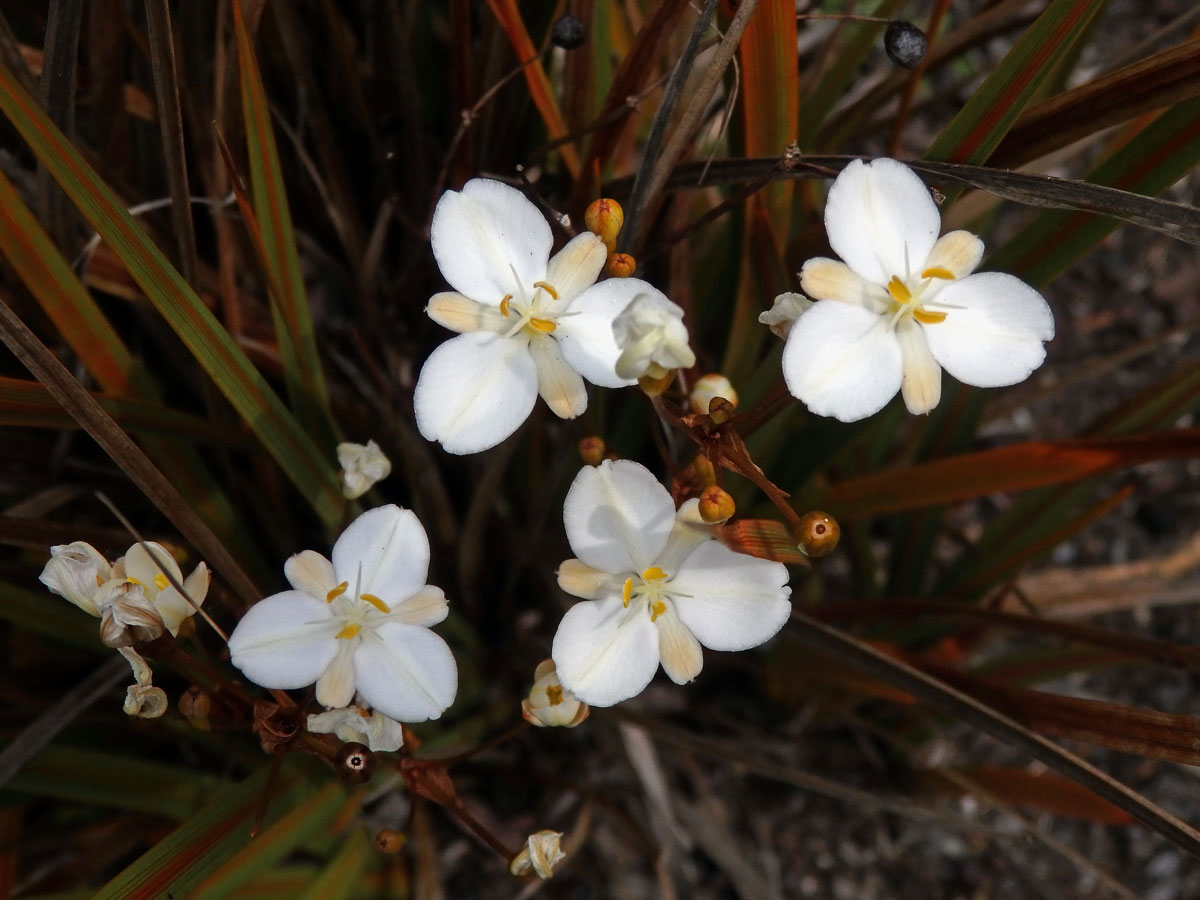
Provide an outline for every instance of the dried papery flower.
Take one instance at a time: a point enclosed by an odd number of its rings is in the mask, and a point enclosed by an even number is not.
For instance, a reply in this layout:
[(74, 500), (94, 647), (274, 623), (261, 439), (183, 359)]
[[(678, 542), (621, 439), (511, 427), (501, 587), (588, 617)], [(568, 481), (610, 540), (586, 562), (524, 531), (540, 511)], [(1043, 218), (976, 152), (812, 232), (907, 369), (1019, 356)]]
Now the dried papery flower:
[(728, 378), (721, 374), (711, 373), (703, 376), (696, 381), (689, 395), (689, 405), (693, 413), (701, 414), (710, 412), (711, 401), (716, 398), (723, 398), (728, 402), (732, 409), (736, 409), (738, 401), (738, 396)]
[(149, 719), (161, 717), (168, 707), (168, 700), (164, 691), (152, 685), (152, 671), (140, 654), (128, 647), (120, 647), (119, 652), (130, 664), (136, 682), (128, 687), (123, 709), (126, 715)]
[(367, 444), (341, 443), (336, 448), (337, 458), (342, 470), (342, 481), (343, 495), (348, 499), (356, 499), (366, 493), (373, 485), (389, 476), (392, 468), (390, 461), (377, 444), (372, 440), (368, 440)]
[(112, 577), (112, 566), (96, 549), (86, 542), (78, 541), (70, 544), (51, 547), (51, 557), (38, 578), (49, 590), (63, 597), (90, 615), (95, 616), (100, 615), (94, 599), (99, 588)]
[(377, 711), (364, 709), (356, 704), (347, 708), (330, 710), (319, 714), (310, 714), (307, 719), (307, 730), (316, 733), (332, 733), (345, 742), (364, 744), (373, 752), (394, 752), (403, 745), (403, 729), (399, 723)]
[(165, 627), (161, 616), (140, 582), (126, 578), (113, 578), (97, 591), (95, 602), (101, 617), (100, 634), (102, 642), (109, 647), (120, 648), (156, 639), (163, 634)]
[(551, 878), (555, 869), (566, 857), (560, 846), (562, 833), (549, 830), (542, 830), (528, 836), (525, 847), (510, 863), (509, 871), (512, 875), (520, 877), (533, 873), (543, 880)]
[(607, 199), (600, 199), (590, 204), (585, 212), (585, 225), (588, 230), (600, 237), (610, 255), (614, 253), (617, 239), (622, 228), (624, 220), (622, 207), (615, 200)]
[(562, 686), (558, 678), (553, 660), (548, 658), (538, 665), (534, 673), (535, 681), (527, 698), (522, 701), (522, 713), (525, 720), (536, 727), (561, 727), (574, 728), (588, 717), (591, 709)]
[(799, 549), (809, 557), (817, 558), (830, 554), (836, 547), (840, 537), (840, 527), (833, 517), (821, 511), (810, 511), (804, 515), (796, 529), (795, 535)]

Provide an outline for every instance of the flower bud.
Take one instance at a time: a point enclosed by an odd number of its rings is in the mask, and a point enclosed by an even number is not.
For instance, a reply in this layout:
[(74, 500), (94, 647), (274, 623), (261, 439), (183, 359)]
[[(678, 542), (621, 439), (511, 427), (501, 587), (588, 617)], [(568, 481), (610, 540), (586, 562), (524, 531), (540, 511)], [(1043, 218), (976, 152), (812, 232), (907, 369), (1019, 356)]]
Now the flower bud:
[(593, 435), (581, 439), (578, 444), (578, 450), (583, 461), (586, 465), (595, 466), (599, 465), (605, 457), (606, 445), (602, 438)]
[(543, 830), (530, 835), (527, 839), (526, 845), (518, 855), (511, 861), (509, 870), (512, 875), (520, 877), (532, 872), (544, 880), (552, 877), (555, 867), (567, 857), (560, 847), (562, 833), (549, 830)]
[(615, 318), (612, 325), (614, 338), (621, 353), (616, 363), (616, 373), (620, 378), (637, 379), (648, 377), (657, 381), (670, 376), (670, 369), (689, 368), (695, 364), (695, 356), (689, 345), (689, 335), (683, 320), (684, 310), (647, 284), (647, 290), (637, 294)]
[(614, 253), (609, 256), (604, 268), (604, 273), (610, 277), (623, 278), (631, 277), (636, 271), (636, 261), (631, 255), (623, 253)]
[(703, 454), (698, 454), (693, 460), (689, 466), (694, 476), (692, 482), (702, 487), (708, 487), (716, 484), (716, 471), (715, 467), (709, 458)]
[(385, 828), (377, 833), (374, 840), (375, 847), (383, 854), (392, 855), (401, 852), (407, 841), (406, 835), (402, 832), (393, 829)]
[(617, 201), (609, 199), (599, 199), (590, 204), (585, 212), (584, 220), (586, 228), (600, 237), (603, 241), (610, 255), (614, 253), (617, 238), (623, 225), (623, 210)]
[(364, 783), (370, 779), (375, 769), (375, 761), (370, 750), (362, 744), (352, 742), (343, 745), (336, 758), (336, 766), (343, 781), (349, 784), (355, 785)]
[(810, 511), (802, 517), (794, 535), (799, 549), (806, 555), (814, 558), (826, 556), (836, 548), (840, 535), (840, 526), (829, 514), (819, 511)]
[(547, 658), (535, 668), (535, 681), (527, 698), (522, 701), (522, 715), (527, 722), (538, 727), (561, 727), (574, 728), (585, 720), (591, 712), (588, 705), (580, 701), (568, 690), (562, 686), (558, 678), (553, 660)]
[(699, 514), (704, 523), (712, 525), (722, 524), (734, 515), (736, 508), (733, 497), (717, 485), (711, 485), (702, 492), (699, 499)]
[(928, 47), (927, 37), (921, 29), (907, 21), (897, 19), (889, 22), (884, 37), (884, 45), (887, 55), (896, 65), (909, 70), (916, 68), (924, 58)]
[(573, 15), (564, 15), (553, 21), (551, 33), (551, 44), (566, 50), (578, 49), (587, 39), (588, 29), (584, 21)]
[(343, 493), (346, 498), (352, 500), (361, 496), (375, 484), (389, 475), (392, 467), (390, 461), (374, 441), (370, 439), (365, 445), (347, 442), (339, 444), (336, 449), (338, 461), (342, 469), (342, 481)]
[(727, 378), (720, 374), (707, 374), (698, 379), (695, 383), (689, 396), (689, 405), (694, 413), (701, 414), (709, 412), (711, 401), (716, 398), (725, 398), (735, 410), (738, 402), (738, 395)]

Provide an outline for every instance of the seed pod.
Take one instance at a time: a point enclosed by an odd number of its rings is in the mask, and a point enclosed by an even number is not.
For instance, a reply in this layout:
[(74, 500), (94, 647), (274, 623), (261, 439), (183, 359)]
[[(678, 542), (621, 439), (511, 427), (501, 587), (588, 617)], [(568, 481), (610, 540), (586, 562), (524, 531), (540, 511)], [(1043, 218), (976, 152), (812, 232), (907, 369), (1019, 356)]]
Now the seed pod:
[(928, 43), (925, 33), (910, 22), (897, 19), (889, 22), (884, 37), (885, 52), (896, 65), (909, 70), (916, 68), (924, 58), (928, 47)]
[(385, 854), (392, 855), (396, 854), (405, 846), (407, 839), (405, 833), (392, 829), (384, 828), (379, 831), (375, 837), (374, 841), (376, 849)]
[(795, 537), (799, 549), (806, 555), (814, 558), (826, 556), (836, 548), (840, 535), (840, 525), (827, 513), (813, 510), (804, 515), (796, 529)]
[(578, 450), (583, 461), (586, 465), (597, 466), (605, 459), (606, 447), (604, 440), (598, 436), (590, 436), (581, 439), (578, 444)]
[(610, 254), (614, 252), (617, 238), (623, 225), (623, 209), (617, 201), (611, 199), (603, 198), (592, 202), (586, 209), (584, 219), (586, 228), (601, 238)]
[(616, 253), (609, 256), (604, 268), (604, 272), (611, 277), (625, 278), (630, 277), (636, 272), (636, 261), (631, 255), (623, 253)]
[(718, 396), (711, 399), (709, 405), (708, 414), (713, 423), (717, 425), (725, 424), (734, 414), (736, 409), (735, 404), (727, 398)]
[(568, 50), (572, 50), (581, 46), (587, 38), (588, 30), (587, 25), (578, 17), (571, 15), (564, 15), (556, 20), (552, 25), (551, 36), (551, 41), (555, 46)]
[(705, 489), (700, 496), (698, 509), (701, 519), (709, 525), (722, 524), (732, 517), (736, 510), (735, 502), (731, 496), (720, 487), (714, 485)]
[(362, 784), (369, 780), (373, 774), (375, 767), (375, 761), (371, 752), (366, 746), (360, 743), (352, 742), (343, 745), (338, 754), (336, 761), (339, 772), (343, 780), (349, 784)]

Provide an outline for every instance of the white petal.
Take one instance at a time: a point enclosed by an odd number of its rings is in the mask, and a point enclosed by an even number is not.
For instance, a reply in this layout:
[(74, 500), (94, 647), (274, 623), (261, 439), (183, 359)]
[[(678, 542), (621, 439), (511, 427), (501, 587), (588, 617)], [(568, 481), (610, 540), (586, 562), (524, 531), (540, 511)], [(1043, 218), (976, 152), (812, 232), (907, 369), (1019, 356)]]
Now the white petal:
[(948, 315), (944, 321), (925, 327), (925, 335), (934, 358), (954, 377), (967, 384), (982, 387), (997, 387), (1016, 383), (1024, 379), (1043, 362), (1045, 355), (1043, 342), (1054, 337), (1054, 323), (1050, 308), (1038, 292), (1015, 277), (1001, 273), (979, 273), (949, 284), (939, 293), (931, 309), (946, 308)]
[(860, 276), (879, 285), (886, 285), (893, 276), (906, 280), (909, 273), (915, 276), (922, 271), (940, 230), (940, 214), (927, 188), (913, 170), (894, 160), (883, 158), (867, 163), (854, 160), (838, 175), (830, 189), (825, 210), (825, 221), (831, 248)]
[(541, 213), (520, 191), (499, 182), (485, 179), (472, 179), (458, 192), (448, 191), (439, 199), (431, 224), (431, 241), (433, 253), (443, 276), (457, 292), (477, 301), (497, 306), (506, 294), (520, 295), (522, 290), (530, 290), (533, 283), (545, 279), (548, 258), (553, 244), (551, 229)]
[(700, 545), (686, 561), (680, 571), (670, 582), (670, 590), (676, 594), (675, 605), (679, 618), (704, 646), (717, 650), (743, 650), (763, 643), (779, 631), (790, 616), (788, 573), (784, 565), (734, 552), (715, 540)]
[(350, 703), (355, 693), (355, 670), (353, 662), (359, 642), (353, 638), (335, 638), (337, 651), (331, 663), (319, 677), (316, 684), (315, 697), (318, 702), (327, 707), (344, 707)]
[(171, 584), (171, 577), (177, 583), (182, 582), (183, 576), (178, 564), (168, 550), (156, 542), (146, 542), (132, 545), (124, 557), (125, 576), (143, 583), (149, 597), (153, 598), (158, 591), (164, 589)]
[(792, 328), (783, 352), (783, 373), (789, 390), (815, 413), (848, 422), (859, 420), (879, 411), (899, 390), (901, 382), (901, 351), (894, 334), (885, 319), (860, 307), (823, 300), (802, 316)]
[(552, 647), (552, 655), (561, 683), (581, 700), (593, 706), (609, 706), (639, 694), (652, 679), (659, 665), (659, 633), (643, 610), (627, 610), (618, 598), (604, 601), (585, 601), (576, 604), (566, 613), (557, 630)]
[(441, 292), (430, 298), (425, 311), (431, 319), (444, 327), (459, 333), (467, 333), (479, 331), (498, 333), (506, 331), (513, 323), (502, 314), (497, 306), (480, 303), (455, 292)]
[(616, 373), (616, 364), (620, 351), (613, 333), (613, 322), (635, 296), (648, 290), (660, 293), (646, 282), (633, 278), (613, 278), (593, 285), (569, 303), (568, 314), (558, 318), (555, 336), (560, 342), (565, 357), (572, 367), (589, 381), (599, 386), (614, 388), (634, 384), (632, 380), (619, 378)]
[(177, 636), (183, 621), (193, 615), (197, 610), (174, 587), (169, 586), (165, 589), (158, 592), (153, 601), (155, 607), (165, 627), (173, 636)]
[(558, 418), (571, 419), (581, 414), (587, 408), (587, 392), (582, 376), (569, 365), (563, 355), (559, 342), (550, 336), (540, 334), (530, 339), (529, 350), (537, 369), (538, 393)]
[(676, 519), (665, 548), (655, 558), (655, 564), (669, 574), (675, 573), (690, 554), (703, 542), (715, 539), (715, 528), (704, 522), (699, 513), (699, 499), (693, 497), (682, 504), (676, 514)]
[(909, 412), (919, 415), (929, 413), (939, 403), (941, 392), (941, 368), (930, 353), (922, 326), (908, 317), (897, 323), (896, 336), (901, 348), (903, 363), (901, 393)]
[(593, 568), (614, 574), (639, 573), (651, 566), (667, 542), (675, 517), (675, 508), (670, 496), (649, 470), (637, 463), (626, 460), (606, 460), (596, 467), (585, 467), (578, 473), (564, 501), (564, 524), (570, 546), (580, 560)]
[(419, 722), (438, 718), (453, 702), (457, 689), (457, 669), (451, 650), (441, 638), (426, 628), (388, 621), (364, 636), (354, 658), (357, 688), (363, 699), (372, 707), (390, 718), (404, 722)]
[(568, 559), (561, 564), (558, 570), (558, 583), (561, 589), (574, 596), (589, 600), (621, 595), (624, 579), (620, 576), (598, 570), (577, 559)]
[(550, 259), (545, 280), (558, 293), (558, 302), (567, 303), (596, 282), (607, 259), (607, 250), (601, 238), (590, 232), (584, 232), (574, 238)]
[(681, 620), (672, 605), (668, 603), (666, 612), (658, 616), (653, 622), (659, 633), (659, 654), (664, 671), (676, 684), (685, 684), (693, 680), (702, 669), (703, 661), (701, 646), (697, 639)]
[(935, 244), (925, 264), (926, 269), (940, 268), (948, 271), (958, 280), (972, 273), (981, 261), (984, 251), (983, 242), (976, 236), (967, 231), (959, 230), (944, 234)]
[(339, 585), (332, 562), (316, 551), (306, 550), (292, 556), (284, 564), (284, 575), (293, 588), (319, 600), (327, 600), (330, 592)]
[(114, 577), (113, 570), (109, 563), (96, 549), (86, 542), (79, 541), (66, 545), (59, 545), (51, 547), (51, 557), (38, 578), (49, 590), (62, 596), (75, 605), (92, 616), (100, 615), (94, 599), (100, 586)]
[(390, 618), (403, 624), (430, 627), (443, 621), (448, 613), (448, 604), (441, 588), (426, 585), (408, 598), (393, 606)]
[(813, 301), (799, 293), (793, 292), (785, 292), (775, 297), (771, 310), (759, 313), (758, 320), (761, 324), (767, 325), (773, 334), (782, 339), (786, 339), (793, 323), (813, 306)]
[(414, 406), (418, 428), (426, 439), (439, 441), (447, 452), (458, 454), (474, 453), (494, 446), (513, 434), (530, 414), (537, 396), (537, 372), (525, 340), (484, 333), (459, 335), (439, 346), (424, 363), (415, 389)]
[(424, 587), (429, 565), (429, 543), (423, 527), (412, 511), (390, 504), (364, 512), (351, 523), (337, 540), (332, 551), (332, 562), (338, 583), (347, 582), (354, 596), (364, 593), (373, 594), (389, 606), (397, 605)]
[(884, 287), (866, 280), (841, 261), (825, 258), (814, 258), (805, 262), (800, 273), (802, 289), (816, 300), (831, 300), (853, 304), (878, 312), (887, 307), (889, 298)]
[(328, 604), (299, 591), (286, 591), (261, 600), (244, 615), (229, 639), (230, 660), (249, 680), (266, 688), (289, 689), (304, 687), (314, 683), (332, 662), (339, 642), (333, 636), (340, 628), (333, 620)]

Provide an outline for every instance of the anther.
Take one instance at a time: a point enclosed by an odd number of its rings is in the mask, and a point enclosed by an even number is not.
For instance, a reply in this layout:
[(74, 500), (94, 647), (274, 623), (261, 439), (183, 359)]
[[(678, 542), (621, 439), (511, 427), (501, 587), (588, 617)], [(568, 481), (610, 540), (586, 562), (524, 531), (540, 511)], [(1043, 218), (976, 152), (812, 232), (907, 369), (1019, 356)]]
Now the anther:
[(624, 608), (628, 608), (632, 597), (633, 579), (630, 577), (625, 580), (622, 591)]
[(163, 573), (160, 572), (155, 574), (154, 579), (154, 584), (159, 591), (164, 590), (169, 586), (169, 581)]
[(924, 270), (921, 274), (921, 279), (935, 278), (945, 280), (955, 280), (955, 275), (950, 271), (943, 267), (932, 267)]
[(499, 309), (504, 317), (508, 317), (510, 314), (510, 305), (512, 298), (512, 294), (506, 294), (500, 302)]
[(554, 332), (557, 326), (553, 320), (541, 318), (531, 318), (529, 322), (530, 327), (541, 333), (548, 334)]
[(641, 575), (642, 579), (645, 581), (656, 581), (665, 579), (667, 577), (661, 568), (654, 566), (645, 570)]
[(390, 613), (390, 608), (385, 602), (375, 595), (367, 593), (360, 594), (360, 599), (368, 603), (383, 613)]
[(936, 324), (944, 321), (947, 317), (947, 313), (943, 312), (933, 312), (922, 309), (917, 309), (913, 311), (913, 318), (924, 324)]
[(547, 283), (542, 281), (533, 282), (534, 287), (543, 289), (555, 300), (559, 300), (559, 295), (554, 287)]
[(898, 303), (902, 305), (911, 301), (912, 297), (911, 291), (908, 288), (897, 276), (893, 276), (887, 285), (887, 289), (891, 297)]
[(548, 685), (546, 688), (546, 693), (549, 704), (553, 706), (561, 704), (563, 699), (563, 687), (560, 685)]
[(345, 593), (349, 586), (347, 581), (344, 581), (328, 592), (326, 596), (327, 602), (331, 603), (338, 597)]
[(653, 622), (660, 616), (665, 614), (666, 610), (665, 602), (661, 600), (658, 600), (651, 604), (651, 621)]
[(351, 623), (347, 625), (335, 635), (335, 638), (340, 639), (350, 639), (358, 635), (361, 629), (360, 625)]

